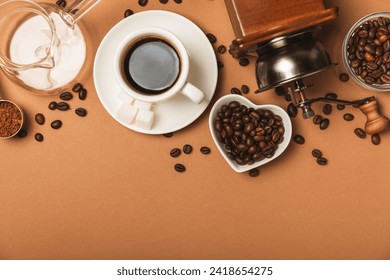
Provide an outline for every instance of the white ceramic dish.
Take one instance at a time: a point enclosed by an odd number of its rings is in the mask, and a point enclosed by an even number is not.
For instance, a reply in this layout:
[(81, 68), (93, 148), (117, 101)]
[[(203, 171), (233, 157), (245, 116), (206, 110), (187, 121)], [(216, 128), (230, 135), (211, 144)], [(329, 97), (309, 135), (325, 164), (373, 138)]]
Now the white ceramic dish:
[[(99, 47), (95, 58), (94, 67), (94, 81), (97, 93), (100, 100), (107, 112), (117, 121), (124, 126), (130, 129), (141, 133), (150, 134), (162, 134), (179, 130), (187, 126), (196, 120), (205, 110), (208, 106), (214, 94), (218, 78), (218, 74), (217, 63), (214, 51), (204, 32), (195, 24), (184, 17), (175, 13), (165, 11), (153, 10), (134, 14), (122, 20), (110, 30), (102, 41)], [(190, 61), (191, 65), (188, 77), (188, 81), (195, 85), (205, 93), (206, 99), (199, 104), (195, 104), (182, 95), (178, 95), (166, 101), (160, 102), (154, 105), (155, 120), (150, 130), (138, 127), (134, 124), (128, 124), (117, 117), (117, 113), (123, 102), (119, 97), (121, 90), (115, 79), (113, 68), (115, 53), (120, 42), (130, 33), (137, 29), (151, 26), (157, 26), (168, 30), (176, 35), (183, 43), (186, 47), (190, 55)]]
[[(209, 126), (212, 137), (217, 147), (224, 158), (227, 162), (235, 171), (239, 173), (247, 171), (265, 164), (275, 159), (281, 155), (285, 151), (289, 144), (291, 139), (292, 131), (292, 126), (290, 118), (284, 109), (278, 106), (274, 105), (267, 104), (263, 105), (256, 105), (246, 98), (242, 96), (238, 95), (229, 94), (220, 98), (214, 105), (211, 110), (209, 118)], [(223, 105), (228, 104), (233, 101), (237, 101), (243, 105), (257, 109), (267, 109), (271, 111), (276, 115), (278, 115), (282, 118), (285, 130), (283, 137), (284, 137), (283, 142), (279, 144), (278, 148), (277, 148), (273, 157), (260, 160), (251, 165), (239, 165), (228, 157), (226, 150), (223, 144), (219, 142), (218, 135), (213, 126), (216, 119), (218, 113)]]

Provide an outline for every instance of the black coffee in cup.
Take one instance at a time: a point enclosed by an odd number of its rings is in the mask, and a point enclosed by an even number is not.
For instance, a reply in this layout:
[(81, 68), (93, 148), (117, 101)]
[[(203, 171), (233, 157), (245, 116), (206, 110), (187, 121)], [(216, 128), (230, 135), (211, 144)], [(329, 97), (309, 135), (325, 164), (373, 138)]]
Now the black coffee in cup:
[(163, 93), (171, 88), (175, 83), (180, 73), (180, 58), (174, 47), (169, 43), (161, 38), (151, 37), (146, 37), (131, 45), (125, 53), (123, 60), (123, 72), (125, 79), (131, 87), (143, 94), (150, 95)]

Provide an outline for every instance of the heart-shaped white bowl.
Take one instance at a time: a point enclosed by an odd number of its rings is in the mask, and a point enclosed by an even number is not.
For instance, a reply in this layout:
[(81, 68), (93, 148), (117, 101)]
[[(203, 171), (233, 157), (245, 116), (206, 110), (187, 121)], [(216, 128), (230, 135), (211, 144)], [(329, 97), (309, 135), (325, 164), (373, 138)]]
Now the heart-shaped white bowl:
[[(220, 98), (213, 106), (210, 113), (209, 118), (209, 126), (212, 137), (217, 147), (222, 155), (230, 166), (238, 173), (245, 172), (265, 164), (275, 159), (279, 156), (285, 151), (289, 144), (291, 139), (292, 131), (292, 126), (290, 118), (284, 109), (278, 106), (269, 104), (259, 105), (254, 104), (246, 98), (240, 95), (229, 94)], [(240, 165), (238, 164), (227, 156), (227, 151), (222, 143), (218, 139), (218, 132), (214, 128), (214, 123), (217, 118), (217, 114), (221, 109), (223, 105), (228, 104), (233, 101), (238, 101), (240, 104), (257, 109), (266, 109), (272, 111), (276, 115), (278, 115), (282, 118), (285, 131), (283, 136), (284, 138), (283, 142), (279, 144), (274, 154), (271, 158), (265, 158), (258, 161), (253, 164), (249, 165)]]

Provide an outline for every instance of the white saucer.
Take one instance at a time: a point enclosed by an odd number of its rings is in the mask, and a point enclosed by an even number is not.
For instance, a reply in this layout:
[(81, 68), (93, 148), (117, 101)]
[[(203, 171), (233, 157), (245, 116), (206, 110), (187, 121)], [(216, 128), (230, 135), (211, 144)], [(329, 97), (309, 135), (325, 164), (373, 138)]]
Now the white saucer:
[[(137, 13), (124, 19), (114, 26), (106, 35), (99, 47), (95, 58), (94, 67), (94, 81), (98, 96), (104, 107), (113, 118), (124, 126), (135, 131), (147, 134), (162, 134), (176, 131), (185, 127), (195, 121), (205, 110), (209, 104), (214, 94), (216, 88), (218, 77), (217, 63), (214, 51), (208, 39), (203, 31), (191, 21), (184, 17), (175, 13), (164, 11), (154, 10)], [(196, 104), (192, 102), (187, 98), (180, 94), (166, 101), (155, 104), (154, 112), (155, 118), (152, 128), (148, 130), (138, 127), (134, 124), (127, 124), (116, 117), (116, 114), (123, 103), (119, 97), (121, 90), (115, 79), (113, 69), (114, 58), (116, 50), (120, 43), (126, 35), (135, 30), (146, 26), (156, 26), (164, 28), (175, 34), (183, 43), (186, 47), (190, 55), (190, 68), (188, 81), (195, 85), (205, 93), (206, 97), (204, 101), (200, 104)]]

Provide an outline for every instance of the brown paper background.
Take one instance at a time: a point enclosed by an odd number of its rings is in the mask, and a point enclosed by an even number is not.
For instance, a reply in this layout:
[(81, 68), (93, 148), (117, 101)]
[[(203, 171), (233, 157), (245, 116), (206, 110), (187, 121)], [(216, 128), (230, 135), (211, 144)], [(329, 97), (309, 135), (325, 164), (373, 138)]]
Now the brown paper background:
[[(304, 120), (299, 116), (293, 119), (293, 134), (303, 134), (307, 142), (302, 146), (292, 143), (280, 158), (260, 168), (261, 174), (256, 178), (234, 172), (218, 152), (209, 132), (208, 119), (210, 108), (217, 98), (227, 94), (233, 86), (250, 85), (251, 93), (246, 97), (258, 104), (271, 103), (286, 108), (288, 104), (271, 91), (255, 95), (256, 84), (253, 59), (248, 67), (241, 67), (228, 53), (216, 56), (226, 65), (219, 73), (219, 84), (214, 98), (209, 108), (196, 122), (169, 138), (139, 134), (123, 127), (109, 116), (101, 104), (95, 92), (92, 75), (92, 61), (98, 45), (110, 28), (122, 19), (125, 9), (130, 8), (136, 12), (151, 9), (169, 10), (184, 15), (205, 31), (217, 35), (218, 44), (230, 45), (234, 35), (223, 0), (184, 0), (180, 5), (171, 0), (165, 5), (153, 0), (144, 8), (139, 6), (136, 0), (103, 1), (83, 20), (91, 35), (89, 59), (85, 74), (78, 79), (88, 90), (88, 98), (84, 102), (74, 98), (70, 103), (73, 109), (81, 105), (88, 110), (88, 116), (80, 119), (72, 111), (62, 112), (47, 110), (47, 104), (58, 97), (38, 97), (13, 83), (2, 73), (0, 77), (0, 90), (4, 97), (13, 100), (25, 110), (29, 135), (24, 139), (1, 140), (0, 197), (0, 259), (390, 259), (390, 176), (388, 158), (390, 151), (390, 132), (382, 134), (382, 143), (378, 146), (372, 145), (369, 138), (359, 139), (353, 133), (354, 128), (364, 126), (364, 116), (354, 108), (348, 108), (341, 112), (335, 109), (330, 117), (331, 124), (327, 130), (322, 131), (309, 120)], [(386, 1), (346, 1), (326, 0), (325, 6), (340, 6), (339, 18), (322, 30), (319, 36), (338, 67), (308, 78), (306, 82), (315, 84), (306, 93), (312, 97), (321, 96), (328, 92), (336, 92), (342, 99), (355, 99), (375, 95), (381, 104), (382, 112), (390, 116), (390, 93), (374, 93), (357, 86), (352, 80), (342, 84), (338, 79), (338, 74), (344, 71), (340, 53), (342, 39), (352, 24), (364, 15), (390, 8)], [(188, 143), (194, 147), (194, 153), (174, 159), (169, 156), (169, 150)], [(329, 161), (328, 166), (318, 166), (310, 153), (313, 148), (319, 148)], [(42, 112), (47, 120), (44, 126), (38, 126), (33, 119), (37, 112)], [(50, 121), (60, 118), (64, 124), (57, 132), (50, 128)], [(184, 174), (176, 173), (172, 168), (177, 161), (188, 167)], [(355, 115), (354, 122), (345, 122), (341, 116), (348, 111)], [(211, 147), (212, 153), (206, 156), (199, 153), (199, 148), (204, 145)], [(43, 143), (36, 142), (33, 135), (37, 132), (44, 133), (45, 139)], [(323, 105), (315, 105), (314, 109), (319, 113)]]

